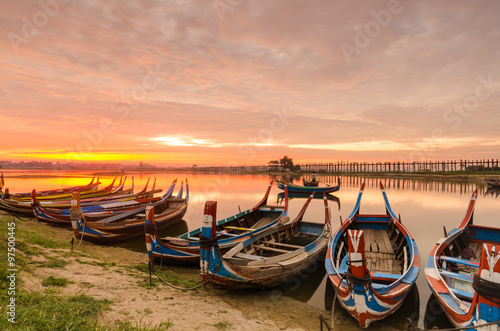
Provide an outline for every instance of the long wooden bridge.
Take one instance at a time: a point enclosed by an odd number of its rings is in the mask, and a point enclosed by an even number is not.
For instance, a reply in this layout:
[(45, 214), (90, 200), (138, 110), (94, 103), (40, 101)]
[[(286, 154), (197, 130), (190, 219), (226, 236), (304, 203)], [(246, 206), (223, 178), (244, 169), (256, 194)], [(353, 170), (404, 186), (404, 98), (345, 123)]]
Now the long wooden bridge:
[(416, 173), (427, 172), (449, 172), (470, 170), (471, 171), (499, 170), (499, 159), (484, 159), (482, 160), (464, 160), (442, 161), (422, 161), (406, 162), (402, 161), (394, 162), (359, 162), (339, 161), (335, 163), (319, 163), (301, 164), (301, 170), (307, 172), (347, 173), (394, 172)]

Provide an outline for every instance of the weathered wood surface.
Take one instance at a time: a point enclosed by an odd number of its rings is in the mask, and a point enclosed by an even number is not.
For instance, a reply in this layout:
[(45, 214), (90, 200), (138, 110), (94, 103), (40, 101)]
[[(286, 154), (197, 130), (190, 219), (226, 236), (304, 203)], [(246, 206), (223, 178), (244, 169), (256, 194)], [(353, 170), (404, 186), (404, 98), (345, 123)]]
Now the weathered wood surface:
[(388, 273), (397, 274), (401, 274), (401, 261), (397, 260), (392, 248), (391, 242), (390, 242), (387, 231), (383, 230), (367, 229), (363, 229), (365, 236), (365, 249), (368, 269), (372, 272)]

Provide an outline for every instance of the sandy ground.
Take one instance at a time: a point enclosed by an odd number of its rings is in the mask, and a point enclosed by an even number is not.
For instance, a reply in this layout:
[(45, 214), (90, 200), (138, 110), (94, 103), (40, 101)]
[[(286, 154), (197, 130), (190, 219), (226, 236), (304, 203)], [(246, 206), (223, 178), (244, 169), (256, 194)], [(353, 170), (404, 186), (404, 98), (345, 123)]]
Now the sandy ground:
[[(98, 299), (107, 299), (112, 301), (111, 310), (103, 313), (100, 323), (104, 325), (115, 326), (115, 321), (130, 321), (132, 326), (136, 325), (153, 327), (169, 320), (174, 324), (170, 330), (319, 330), (318, 314), (322, 311), (307, 304), (284, 296), (270, 297), (270, 292), (258, 291), (235, 294), (228, 291), (212, 287), (199, 289), (195, 291), (180, 291), (161, 284), (157, 287), (150, 289), (138, 285), (148, 280), (148, 275), (130, 266), (144, 264), (147, 259), (145, 254), (130, 251), (122, 248), (112, 247), (100, 248), (100, 259), (78, 256), (68, 256), (70, 249), (50, 249), (39, 247), (45, 254), (32, 257), (32, 262), (44, 262), (50, 257), (63, 259), (70, 263), (63, 268), (38, 267), (21, 274), (26, 289), (43, 291), (47, 288), (42, 285), (42, 280), (50, 276), (69, 279), (73, 283), (59, 289), (62, 293), (88, 295)], [(75, 248), (76, 253), (81, 248), (88, 252), (99, 248), (83, 242), (81, 246)], [(193, 280), (198, 276), (196, 268), (192, 268)], [(104, 264), (103, 260), (116, 263), (118, 265)]]

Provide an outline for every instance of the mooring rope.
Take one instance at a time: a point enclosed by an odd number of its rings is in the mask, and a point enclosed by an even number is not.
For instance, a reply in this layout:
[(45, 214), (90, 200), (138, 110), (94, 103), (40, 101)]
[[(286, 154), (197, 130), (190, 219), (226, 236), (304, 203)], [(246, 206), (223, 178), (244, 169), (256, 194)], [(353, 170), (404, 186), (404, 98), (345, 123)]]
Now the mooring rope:
[(475, 274), (473, 280), (472, 286), (475, 292), (479, 295), (495, 303), (496, 304), (500, 304), (500, 287), (498, 283), (492, 282), (488, 280), (480, 278), (477, 274)]
[[(215, 272), (210, 275), (210, 277), (200, 284), (189, 288), (185, 288), (176, 286), (167, 282), (158, 274), (154, 268), (154, 264), (149, 260), (148, 266), (150, 271), (154, 273), (157, 278), (166, 285), (172, 288), (179, 290), (193, 290), (198, 288), (208, 283), (217, 273), (220, 269), (220, 263), (215, 266)], [(216, 247), (216, 248), (220, 257), (220, 253), (217, 239), (215, 238), (210, 239), (201, 236), (200, 241), (200, 247), (202, 243), (203, 244)], [(146, 234), (157, 235), (157, 231), (156, 224), (145, 224), (144, 230)], [(163, 261), (163, 246), (160, 242), (160, 253), (161, 253), (159, 270), (161, 269)]]
[(198, 288), (208, 283), (216, 274), (219, 269), (220, 271), (220, 264), (216, 265), (215, 270), (217, 271), (214, 273), (212, 273), (210, 277), (206, 280), (200, 284), (197, 285), (189, 288), (179, 287), (169, 283), (162, 278), (161, 277), (154, 269), (153, 263), (150, 260), (148, 264), (149, 265), (149, 269), (154, 273), (156, 277), (166, 285), (175, 289), (180, 290), (193, 290)]
[[(78, 227), (78, 221), (75, 220), (83, 220), (83, 226), (82, 231), (77, 230), (81, 233), (81, 236), (79, 242), (77, 246), (80, 246), (82, 242), (84, 234), (84, 231), (86, 226), (86, 222), (85, 217), (81, 208), (78, 208), (74, 209), (70, 209), (70, 219), (72, 220), (74, 219), (77, 223), (77, 229)], [(78, 240), (78, 239), (74, 233), (74, 237)]]
[[(346, 280), (351, 284), (351, 287), (354, 292), (359, 293), (363, 293), (367, 291), (370, 287), (372, 283), (372, 278), (369, 272), (364, 276), (362, 277), (355, 276), (350, 272), (349, 268), (348, 268), (345, 275)], [(354, 289), (354, 284), (361, 285), (363, 285), (364, 289), (365, 290), (361, 291)], [(351, 261), (348, 261), (348, 264), (356, 262), (363, 262), (367, 260), (365, 259), (361, 260)]]

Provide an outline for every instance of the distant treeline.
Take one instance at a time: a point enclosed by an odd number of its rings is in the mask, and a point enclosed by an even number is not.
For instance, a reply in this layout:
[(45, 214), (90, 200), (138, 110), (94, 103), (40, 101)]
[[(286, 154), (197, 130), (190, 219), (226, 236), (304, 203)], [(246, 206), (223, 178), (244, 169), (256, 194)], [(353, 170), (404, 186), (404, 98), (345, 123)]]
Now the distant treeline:
[(0, 169), (23, 169), (46, 170), (89, 170), (104, 171), (149, 170), (155, 170), (162, 169), (155, 166), (143, 163), (135, 164), (105, 163), (100, 163), (68, 162), (67, 163), (63, 162), (35, 161), (14, 161), (0, 160)]

